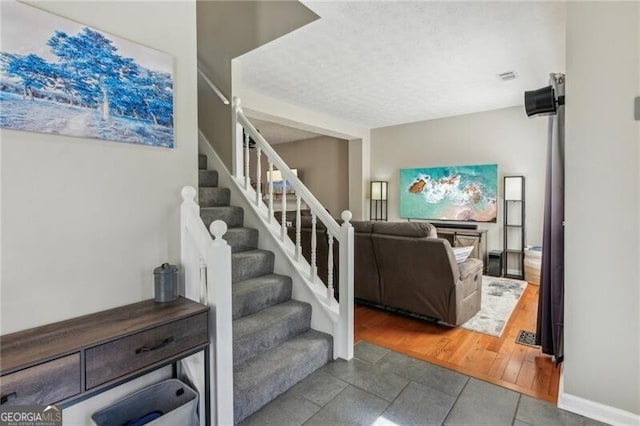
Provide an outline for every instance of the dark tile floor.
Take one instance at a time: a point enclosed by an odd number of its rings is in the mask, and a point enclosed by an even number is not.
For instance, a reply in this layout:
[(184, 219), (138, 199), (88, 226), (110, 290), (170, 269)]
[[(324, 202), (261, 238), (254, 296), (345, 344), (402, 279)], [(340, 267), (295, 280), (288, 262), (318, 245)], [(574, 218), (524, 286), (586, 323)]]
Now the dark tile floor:
[(559, 409), (552, 404), (409, 357), (366, 342), (360, 342), (355, 347), (355, 358), (349, 362), (338, 360), (323, 367), (244, 421), (241, 425), (370, 425), (381, 426), (404, 425), (512, 425), (516, 426), (537, 425), (602, 425), (602, 423)]

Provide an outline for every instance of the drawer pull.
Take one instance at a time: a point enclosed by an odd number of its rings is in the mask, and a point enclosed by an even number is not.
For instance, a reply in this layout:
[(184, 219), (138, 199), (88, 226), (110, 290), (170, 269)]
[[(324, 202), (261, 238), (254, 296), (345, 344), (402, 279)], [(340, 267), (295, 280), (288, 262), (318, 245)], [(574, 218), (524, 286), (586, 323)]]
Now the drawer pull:
[(137, 354), (149, 352), (157, 350), (162, 348), (168, 345), (174, 341), (174, 337), (170, 336), (159, 343), (151, 347), (145, 346), (136, 349), (135, 353)]
[(0, 405), (2, 405), (17, 398), (17, 393), (15, 392), (11, 392), (11, 393), (4, 395), (0, 398)]

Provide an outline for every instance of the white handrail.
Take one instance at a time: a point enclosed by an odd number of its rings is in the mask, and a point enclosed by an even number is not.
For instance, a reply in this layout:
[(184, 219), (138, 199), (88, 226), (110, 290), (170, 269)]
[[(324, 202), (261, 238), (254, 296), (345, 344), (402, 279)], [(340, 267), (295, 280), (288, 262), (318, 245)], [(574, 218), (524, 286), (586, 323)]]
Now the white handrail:
[(198, 64), (197, 70), (199, 74), (205, 81), (208, 85), (225, 105), (229, 105), (229, 101), (213, 82), (208, 77), (200, 67)]
[[(195, 201), (196, 189), (190, 186), (182, 188), (181, 223), (181, 253), (185, 284), (185, 295), (198, 302), (203, 294), (209, 307), (209, 323), (210, 365), (214, 366), (213, 371), (208, 372), (212, 377), (213, 395), (210, 399), (210, 417), (218, 425), (233, 424), (233, 359), (232, 350), (233, 344), (232, 321), (232, 294), (231, 285), (232, 281), (231, 248), (222, 237), (227, 232), (227, 226), (223, 221), (217, 220), (213, 222), (208, 230), (202, 221), (198, 205)], [(202, 282), (201, 272), (206, 266), (206, 282)], [(205, 395), (201, 393), (203, 400)]]
[[(234, 96), (233, 103), (233, 135), (232, 172), (234, 178), (250, 205), (260, 213), (266, 224), (272, 224), (273, 208), (273, 179), (269, 180), (267, 216), (263, 216), (265, 207), (259, 195), (261, 191), (258, 187), (254, 195), (249, 173), (250, 138), (255, 141), (257, 162), (263, 154), (268, 164), (268, 170), (272, 175), (275, 166), (282, 176), (283, 192), (289, 183), (296, 196), (296, 232), (293, 254), (288, 250), (282, 250), (296, 266), (308, 265), (309, 275), (303, 276), (308, 286), (313, 289), (317, 280), (316, 249), (316, 220), (320, 220), (325, 226), (327, 230), (329, 249), (327, 263), (327, 288), (322, 297), (322, 307), (333, 314), (334, 356), (350, 360), (353, 356), (353, 321), (354, 317), (353, 296), (353, 256), (354, 244), (353, 227), (349, 222), (352, 216), (349, 211), (344, 211), (341, 216), (343, 221), (341, 226), (337, 222), (246, 117), (242, 110), (240, 100)], [(309, 265), (300, 255), (300, 212), (301, 200), (307, 205), (311, 212), (312, 228), (311, 234), (310, 261)], [(282, 220), (276, 231), (275, 227), (268, 227), (285, 249), (288, 245), (286, 223), (287, 201), (284, 195), (281, 200)], [(339, 302), (334, 299), (333, 239), (339, 243), (339, 254), (338, 263), (340, 271), (338, 278)], [(256, 162), (257, 173), (261, 173), (261, 166)], [(261, 184), (261, 176), (256, 175), (257, 184)]]
[(340, 226), (334, 218), (330, 215), (326, 209), (291, 170), (286, 163), (243, 114), (238, 97), (234, 99), (234, 103), (235, 115), (237, 119), (261, 149), (263, 154), (267, 156), (274, 165), (282, 174), (284, 179), (291, 184), (296, 193), (300, 195), (301, 197), (310, 208), (319, 218), (333, 235), (339, 235)]

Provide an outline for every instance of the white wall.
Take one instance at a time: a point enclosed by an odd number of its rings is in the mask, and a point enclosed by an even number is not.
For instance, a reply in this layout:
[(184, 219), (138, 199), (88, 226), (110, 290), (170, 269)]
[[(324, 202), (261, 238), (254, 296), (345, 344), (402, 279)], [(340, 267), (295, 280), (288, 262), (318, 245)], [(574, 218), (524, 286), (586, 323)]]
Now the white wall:
[(184, 185), (197, 183), (196, 59), (195, 2), (155, 2), (151, 14), (149, 2), (91, 2), (57, 1), (36, 3), (38, 7), (173, 55), (174, 59), (174, 93), (176, 148), (168, 149), (105, 141), (7, 130), (1, 130), (2, 263), (1, 280), (2, 334), (142, 300), (153, 296), (153, 268), (166, 261), (177, 263), (180, 255), (179, 224), (180, 189)]
[(567, 16), (566, 197), (565, 336), (564, 394), (560, 396), (561, 406), (578, 411), (609, 415), (605, 420), (617, 419), (619, 424), (638, 424), (640, 417), (640, 244), (639, 122), (633, 120), (633, 99), (640, 94), (639, 37), (640, 3), (588, 2), (569, 2)]
[(499, 180), (498, 185), (499, 200), (497, 224), (479, 224), (479, 229), (488, 229), (488, 249), (502, 249), (502, 176), (507, 175), (524, 175), (526, 179), (526, 242), (530, 245), (540, 245), (542, 241), (543, 199), (547, 134), (547, 121), (544, 117), (527, 118), (522, 106), (504, 109), (375, 129), (371, 130), (371, 179), (389, 180), (389, 220), (401, 220), (399, 216), (399, 169), (405, 168), (498, 163)]

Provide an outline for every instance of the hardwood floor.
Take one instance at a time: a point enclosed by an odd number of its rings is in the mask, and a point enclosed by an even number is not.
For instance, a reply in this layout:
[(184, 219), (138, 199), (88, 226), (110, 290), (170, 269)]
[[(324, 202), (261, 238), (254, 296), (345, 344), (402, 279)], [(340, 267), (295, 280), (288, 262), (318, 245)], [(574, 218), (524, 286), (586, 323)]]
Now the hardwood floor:
[(356, 342), (363, 340), (487, 381), (556, 404), (560, 371), (552, 361), (550, 357), (541, 353), (540, 349), (514, 343), (519, 330), (535, 331), (537, 311), (538, 285), (528, 285), (500, 338), (490, 336), (460, 328), (452, 328), (356, 304), (354, 332)]

